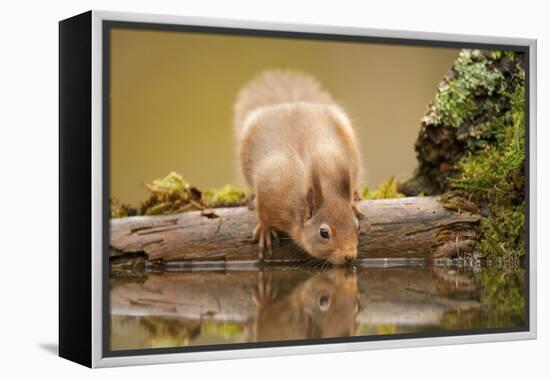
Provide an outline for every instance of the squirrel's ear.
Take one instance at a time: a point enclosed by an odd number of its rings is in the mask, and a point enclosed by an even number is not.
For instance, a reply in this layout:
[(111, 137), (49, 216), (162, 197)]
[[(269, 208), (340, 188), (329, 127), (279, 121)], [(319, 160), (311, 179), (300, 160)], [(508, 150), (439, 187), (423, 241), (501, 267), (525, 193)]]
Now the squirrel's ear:
[(313, 200), (314, 209), (317, 210), (320, 208), (323, 202), (323, 196), (319, 172), (315, 170), (312, 176)]
[(313, 188), (309, 188), (308, 193), (307, 191), (306, 199), (305, 216), (307, 220), (311, 219), (313, 215)]
[(314, 171), (311, 178), (312, 182), (306, 196), (306, 218), (310, 219), (313, 215), (321, 206), (323, 201), (323, 197), (320, 179), (318, 172)]
[(351, 174), (349, 169), (345, 168), (342, 175), (339, 183), (339, 187), (340, 193), (341, 193), (347, 198), (352, 201), (353, 194), (351, 188)]

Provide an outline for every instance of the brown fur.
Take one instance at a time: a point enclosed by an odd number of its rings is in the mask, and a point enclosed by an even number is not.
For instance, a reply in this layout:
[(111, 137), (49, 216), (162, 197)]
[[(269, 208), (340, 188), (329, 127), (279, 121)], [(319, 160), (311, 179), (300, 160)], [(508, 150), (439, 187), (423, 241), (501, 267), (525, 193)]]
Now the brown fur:
[[(312, 256), (326, 259), (335, 264), (341, 264), (356, 257), (358, 222), (356, 218), (360, 213), (354, 204), (352, 194), (356, 187), (361, 168), (359, 152), (354, 131), (345, 112), (333, 102), (331, 98), (312, 77), (300, 73), (280, 71), (268, 71), (249, 84), (240, 92), (235, 107), (235, 129), (242, 172), (247, 182), (254, 190), (258, 224), (253, 237), (259, 241), (261, 257), (265, 246), (271, 252), (271, 237), (274, 231), (285, 231)], [(319, 236), (320, 226), (330, 229), (330, 240), (325, 240)]]
[(347, 272), (343, 270), (328, 270), (297, 285), (288, 295), (280, 295), (274, 291), (269, 277), (263, 282), (258, 282), (258, 288), (252, 297), (257, 305), (257, 312), (253, 328), (254, 341), (268, 341), (317, 338), (355, 336), (358, 328), (357, 316), (361, 310), (359, 301), (356, 276), (354, 272)]

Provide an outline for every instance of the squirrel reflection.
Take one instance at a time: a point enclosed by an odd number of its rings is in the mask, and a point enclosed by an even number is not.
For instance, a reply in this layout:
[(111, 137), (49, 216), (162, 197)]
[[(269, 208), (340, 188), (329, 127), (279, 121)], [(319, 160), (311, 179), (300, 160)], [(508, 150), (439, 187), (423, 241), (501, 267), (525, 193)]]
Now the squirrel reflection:
[(344, 269), (335, 269), (319, 273), (294, 287), (288, 295), (278, 295), (273, 288), (271, 273), (261, 273), (259, 278), (258, 287), (253, 296), (257, 306), (257, 313), (254, 325), (254, 337), (256, 341), (289, 340), (293, 339), (338, 337), (355, 335), (358, 327), (356, 316), (361, 310), (359, 302), (356, 273)]

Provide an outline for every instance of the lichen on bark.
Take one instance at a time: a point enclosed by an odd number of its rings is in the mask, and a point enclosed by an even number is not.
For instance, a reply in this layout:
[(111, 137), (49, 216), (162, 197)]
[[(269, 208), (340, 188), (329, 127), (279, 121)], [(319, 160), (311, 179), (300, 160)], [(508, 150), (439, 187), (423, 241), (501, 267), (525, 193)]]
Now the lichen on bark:
[[(482, 234), (478, 250), (482, 256), (524, 255), (525, 215), (525, 88), (524, 53), (503, 51), (462, 50), (452, 68), (440, 84), (434, 100), (429, 106), (426, 114), (421, 121), (421, 128), (415, 147), (419, 164), (413, 178), (401, 186), (400, 191), (409, 195), (421, 193), (432, 195), (452, 191), (476, 202), (483, 217), (481, 222)], [(441, 199), (456, 202), (456, 195)]]

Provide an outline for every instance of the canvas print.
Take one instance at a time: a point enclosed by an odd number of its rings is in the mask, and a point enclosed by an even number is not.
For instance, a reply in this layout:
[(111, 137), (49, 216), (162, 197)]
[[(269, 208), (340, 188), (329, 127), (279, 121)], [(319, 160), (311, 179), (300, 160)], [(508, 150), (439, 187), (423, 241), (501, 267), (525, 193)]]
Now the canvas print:
[(110, 215), (105, 329), (109, 353), (140, 353), (307, 344), (507, 332), (527, 330), (526, 239), (526, 80), (524, 52), (510, 50), (362, 40), (345, 40), (297, 35), (261, 35), (211, 30), (157, 29), (129, 24), (112, 26), (107, 31), (105, 96)]

